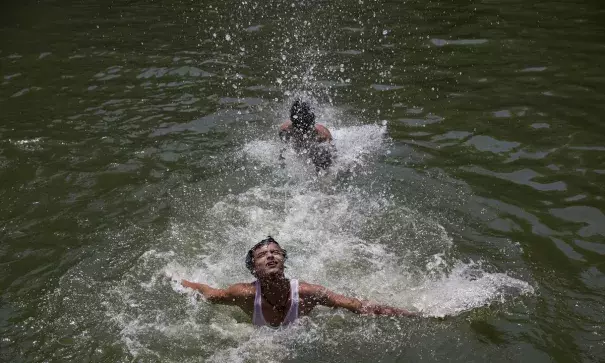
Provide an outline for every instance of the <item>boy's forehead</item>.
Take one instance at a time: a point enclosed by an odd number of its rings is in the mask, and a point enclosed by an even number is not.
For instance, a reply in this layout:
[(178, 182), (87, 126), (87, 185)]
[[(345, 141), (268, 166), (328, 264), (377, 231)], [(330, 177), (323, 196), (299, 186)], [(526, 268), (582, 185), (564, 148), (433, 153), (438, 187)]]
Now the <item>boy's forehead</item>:
[(256, 254), (262, 251), (277, 249), (281, 250), (281, 247), (275, 243), (274, 242), (270, 242), (266, 244), (264, 244), (260, 246), (254, 250), (254, 254)]

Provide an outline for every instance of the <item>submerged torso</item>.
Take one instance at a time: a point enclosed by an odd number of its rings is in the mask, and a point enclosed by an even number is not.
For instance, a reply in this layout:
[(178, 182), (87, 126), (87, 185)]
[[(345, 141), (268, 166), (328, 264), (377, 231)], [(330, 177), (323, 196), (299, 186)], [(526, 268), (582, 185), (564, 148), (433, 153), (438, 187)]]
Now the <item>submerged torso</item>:
[(318, 168), (326, 168), (331, 165), (335, 154), (335, 149), (333, 145), (330, 141), (332, 140), (329, 131), (324, 127), (320, 125), (316, 125), (314, 128), (305, 133), (298, 132), (291, 127), (287, 129), (288, 136), (287, 139), (298, 154), (303, 155), (307, 155)]

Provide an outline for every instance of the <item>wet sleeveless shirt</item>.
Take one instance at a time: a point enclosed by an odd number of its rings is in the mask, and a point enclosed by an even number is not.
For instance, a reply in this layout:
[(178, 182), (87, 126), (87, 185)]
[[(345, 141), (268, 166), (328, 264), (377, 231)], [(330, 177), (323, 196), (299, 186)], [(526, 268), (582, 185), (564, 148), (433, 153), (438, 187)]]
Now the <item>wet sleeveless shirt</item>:
[[(292, 279), (291, 278), (290, 283), (291, 294), (290, 292), (290, 307), (283, 321), (279, 326), (285, 326), (290, 324), (298, 318), (299, 306), (299, 301), (298, 280)], [(266, 326), (273, 327), (265, 321), (262, 311), (262, 298), (260, 281), (255, 281), (256, 290), (254, 302), (253, 323), (256, 326)]]

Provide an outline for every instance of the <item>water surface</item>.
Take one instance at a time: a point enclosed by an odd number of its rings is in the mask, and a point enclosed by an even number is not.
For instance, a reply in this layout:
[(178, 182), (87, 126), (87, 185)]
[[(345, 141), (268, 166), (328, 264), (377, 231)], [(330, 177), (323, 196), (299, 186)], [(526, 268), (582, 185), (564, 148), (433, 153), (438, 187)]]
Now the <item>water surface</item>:
[[(377, 1), (219, 2), (63, 2), (46, 0), (3, 5), (0, 17), (0, 165), (2, 176), (0, 223), (0, 359), (9, 362), (203, 362), (328, 362), (459, 361), (598, 362), (605, 358), (604, 322), (605, 131), (600, 117), (605, 112), (602, 7), (594, 2), (381, 2)], [(338, 292), (425, 312), (429, 319), (362, 318), (346, 312), (320, 308), (294, 328), (276, 331), (252, 328), (249, 318), (235, 308), (209, 305), (175, 283), (181, 277), (220, 286), (252, 280), (243, 263), (247, 248), (270, 233), (289, 251), (288, 276), (324, 285)], [(319, 176), (305, 160), (287, 149), (285, 168), (276, 157), (282, 148), (275, 132), (297, 96), (312, 102), (319, 122), (331, 129), (339, 155), (330, 171)]]

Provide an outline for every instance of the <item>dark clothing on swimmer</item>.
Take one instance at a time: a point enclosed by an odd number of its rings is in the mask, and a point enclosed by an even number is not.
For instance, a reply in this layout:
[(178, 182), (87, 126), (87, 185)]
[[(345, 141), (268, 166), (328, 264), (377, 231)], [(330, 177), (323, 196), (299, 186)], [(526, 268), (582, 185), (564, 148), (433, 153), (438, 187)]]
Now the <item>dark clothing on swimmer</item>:
[(290, 119), (292, 122), (292, 126), (294, 130), (302, 134), (305, 134), (313, 131), (315, 123), (315, 114), (310, 111), (310, 105), (306, 102), (301, 102), (300, 100), (296, 100), (291, 107), (290, 112)]
[(335, 149), (331, 142), (333, 137), (325, 126), (319, 124), (315, 124), (315, 116), (308, 103), (297, 100), (293, 104), (290, 110), (290, 120), (281, 125), (279, 135), (282, 141), (290, 143), (296, 152), (300, 154), (307, 154), (318, 170), (325, 169), (331, 165), (333, 160)]

